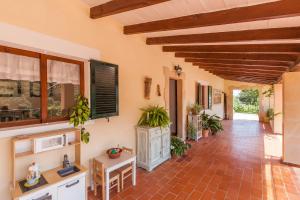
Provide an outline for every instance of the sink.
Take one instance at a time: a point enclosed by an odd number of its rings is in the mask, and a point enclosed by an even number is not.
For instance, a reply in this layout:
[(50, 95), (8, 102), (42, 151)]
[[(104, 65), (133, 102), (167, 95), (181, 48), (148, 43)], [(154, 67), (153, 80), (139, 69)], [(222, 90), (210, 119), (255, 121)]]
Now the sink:
[(58, 171), (57, 170), (58, 175), (62, 177), (66, 177), (67, 176), (75, 173), (80, 171), (81, 170), (77, 167), (75, 166), (71, 166), (66, 168), (65, 168)]

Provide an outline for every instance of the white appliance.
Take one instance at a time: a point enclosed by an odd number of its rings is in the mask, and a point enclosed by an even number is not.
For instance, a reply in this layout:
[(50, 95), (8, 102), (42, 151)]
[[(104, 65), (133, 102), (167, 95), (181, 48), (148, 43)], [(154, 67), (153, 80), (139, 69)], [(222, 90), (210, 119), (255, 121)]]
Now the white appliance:
[(54, 135), (56, 136), (52, 136), (40, 138), (34, 139), (34, 153), (37, 153), (52, 150), (62, 148), (67, 143), (66, 138), (64, 135)]

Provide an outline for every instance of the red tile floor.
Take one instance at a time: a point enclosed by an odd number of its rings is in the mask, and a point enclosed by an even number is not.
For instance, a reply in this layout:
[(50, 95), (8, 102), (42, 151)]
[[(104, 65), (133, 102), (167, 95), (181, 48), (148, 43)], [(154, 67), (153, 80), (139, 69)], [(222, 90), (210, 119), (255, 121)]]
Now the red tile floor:
[[(287, 199), (294, 200), (300, 200), (300, 169), (281, 164), (279, 158), (273, 157), (265, 154), (265, 135), (270, 131), (266, 130), (266, 126), (255, 121), (224, 121), (224, 127), (225, 131), (216, 136), (211, 136), (207, 139), (203, 139), (197, 143), (193, 142), (192, 147), (187, 156), (181, 159), (173, 159), (164, 163), (152, 172), (148, 172), (138, 168), (137, 181), (137, 186), (132, 187), (128, 181), (124, 190), (118, 194), (112, 190), (112, 199), (117, 200), (121, 199), (128, 200), (175, 200), (222, 199), (231, 200), (238, 199), (247, 200), (245, 199), (257, 200), (261, 199), (268, 200), (283, 200)], [(89, 200), (101, 199), (99, 194), (97, 198), (90, 192)], [(274, 149), (279, 148), (275, 146)]]

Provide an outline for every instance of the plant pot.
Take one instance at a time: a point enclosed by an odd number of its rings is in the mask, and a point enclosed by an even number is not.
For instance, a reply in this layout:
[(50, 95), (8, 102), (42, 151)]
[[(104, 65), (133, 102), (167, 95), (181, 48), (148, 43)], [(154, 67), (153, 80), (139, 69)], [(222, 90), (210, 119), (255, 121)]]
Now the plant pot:
[(209, 136), (209, 130), (202, 130), (202, 135), (205, 139), (206, 138)]

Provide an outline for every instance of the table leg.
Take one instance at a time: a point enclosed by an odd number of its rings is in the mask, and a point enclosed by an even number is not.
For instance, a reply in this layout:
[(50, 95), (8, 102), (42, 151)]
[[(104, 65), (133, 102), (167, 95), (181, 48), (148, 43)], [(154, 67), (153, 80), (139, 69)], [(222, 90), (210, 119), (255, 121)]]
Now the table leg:
[(133, 170), (132, 177), (132, 183), (135, 187), (136, 183), (136, 158), (132, 163), (132, 172)]
[(109, 188), (109, 183), (110, 185), (109, 178), (109, 171), (106, 171), (105, 174), (105, 199), (108, 200), (109, 200), (109, 191), (110, 193)]

